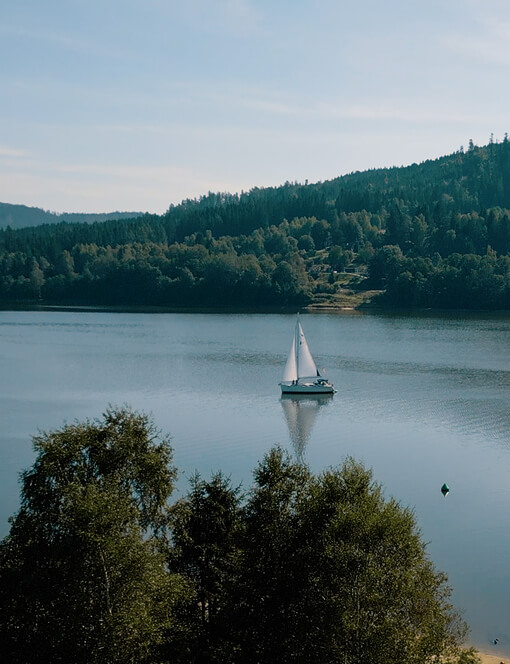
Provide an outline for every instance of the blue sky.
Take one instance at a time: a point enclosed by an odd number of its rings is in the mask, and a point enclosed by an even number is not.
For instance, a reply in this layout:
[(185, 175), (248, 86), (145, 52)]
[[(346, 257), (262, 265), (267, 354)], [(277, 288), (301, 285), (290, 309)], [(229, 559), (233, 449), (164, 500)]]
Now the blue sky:
[(453, 152), (473, 139), (476, 144), (486, 144), (492, 132), (499, 141), (510, 128), (510, 2), (503, 0), (222, 0), (18, 0), (3, 4), (0, 23), (0, 201), (35, 206), (58, 212), (134, 210), (162, 213), (173, 203), (213, 191), (236, 192), (258, 186), (276, 186), (286, 181), (314, 182), (369, 168), (409, 164)]

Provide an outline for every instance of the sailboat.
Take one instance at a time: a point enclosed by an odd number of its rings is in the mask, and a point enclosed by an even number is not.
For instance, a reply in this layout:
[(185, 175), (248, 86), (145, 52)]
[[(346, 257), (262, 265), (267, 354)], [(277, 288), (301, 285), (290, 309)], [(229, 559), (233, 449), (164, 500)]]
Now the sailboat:
[(316, 366), (310, 351), (300, 323), (298, 315), (294, 334), (288, 358), (284, 370), (282, 380), (280, 383), (282, 394), (324, 394), (333, 393), (335, 389), (332, 383), (330, 383), (326, 377), (322, 376)]

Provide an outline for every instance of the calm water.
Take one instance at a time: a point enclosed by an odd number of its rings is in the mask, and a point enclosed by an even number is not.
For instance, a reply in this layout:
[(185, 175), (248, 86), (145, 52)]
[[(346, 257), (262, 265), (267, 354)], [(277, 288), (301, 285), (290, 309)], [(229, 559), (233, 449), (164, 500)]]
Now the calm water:
[[(251, 484), (251, 470), (273, 444), (281, 444), (310, 464), (314, 471), (339, 463), (349, 454), (371, 466), (387, 494), (414, 508), (435, 566), (447, 572), (455, 589), (454, 600), (472, 627), (472, 641), (490, 652), (492, 639), (499, 638), (499, 652), (510, 655), (510, 407), (510, 318), (340, 314), (302, 315), (302, 323), (313, 354), (339, 389), (333, 399), (281, 400), (278, 385), (293, 333), (293, 315), (131, 314), (71, 312), (0, 312), (0, 537), (8, 532), (8, 517), (18, 508), (18, 473), (34, 461), (30, 438), (38, 431), (61, 427), (64, 422), (99, 417), (108, 405), (128, 405), (152, 414), (158, 427), (172, 436), (176, 463), (181, 473), (176, 495), (187, 491), (187, 479), (196, 468), (204, 476), (221, 469), (237, 483)], [(446, 499), (439, 492), (444, 481), (452, 488)]]

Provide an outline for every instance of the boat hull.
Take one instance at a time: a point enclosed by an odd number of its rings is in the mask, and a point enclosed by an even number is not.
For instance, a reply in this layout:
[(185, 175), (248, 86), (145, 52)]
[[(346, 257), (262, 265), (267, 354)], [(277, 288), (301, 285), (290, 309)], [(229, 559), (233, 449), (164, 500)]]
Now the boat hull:
[(299, 384), (290, 384), (280, 383), (282, 394), (331, 394), (335, 392), (334, 386), (328, 383), (322, 384), (311, 383)]

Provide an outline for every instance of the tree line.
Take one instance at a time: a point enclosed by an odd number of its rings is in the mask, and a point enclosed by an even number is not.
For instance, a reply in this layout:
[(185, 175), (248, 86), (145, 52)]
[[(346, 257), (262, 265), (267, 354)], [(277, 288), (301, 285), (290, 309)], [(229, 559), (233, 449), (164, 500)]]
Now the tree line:
[(379, 303), (402, 307), (492, 310), (502, 310), (510, 308), (510, 256), (500, 255), (490, 248), (485, 255), (455, 253), (443, 258), (439, 254), (431, 258), (415, 258), (405, 257), (398, 246), (387, 246), (377, 253), (370, 266), (371, 284), (385, 289), (377, 299)]
[(4, 663), (46, 662), (71, 664), (240, 663), (341, 662), (345, 664), (443, 663), (472, 664), (479, 661), (472, 650), (462, 647), (467, 627), (451, 604), (446, 577), (428, 559), (413, 512), (385, 496), (369, 470), (349, 457), (342, 466), (316, 475), (279, 448), (272, 449), (256, 467), (252, 487), (245, 491), (219, 472), (209, 479), (193, 476), (188, 494), (170, 503), (176, 476), (169, 439), (161, 436), (148, 416), (126, 409), (109, 409), (100, 420), (72, 424), (34, 437), (35, 463), (21, 475), (21, 508), (11, 520), (10, 532), (0, 543), (0, 639)]
[[(505, 134), (504, 140), (479, 147), (473, 144), (450, 155), (407, 167), (369, 170), (314, 184), (287, 183), (280, 187), (256, 189), (238, 194), (214, 193), (170, 207), (165, 214), (84, 224), (63, 222), (15, 230), (8, 228), (0, 230), (0, 300), (88, 304), (155, 304), (165, 306), (274, 306), (307, 304), (325, 292), (334, 293), (339, 286), (334, 275), (350, 266), (369, 276), (365, 286), (385, 290), (382, 302), (404, 306), (477, 307), (482, 300), (487, 307), (509, 308), (506, 259), (510, 254), (510, 142)], [(384, 267), (392, 246), (402, 253), (390, 271)], [(502, 280), (497, 297), (474, 296), (476, 291), (487, 293)], [(464, 282), (456, 277), (457, 265), (461, 263)], [(329, 279), (318, 279), (316, 274), (329, 275)]]

